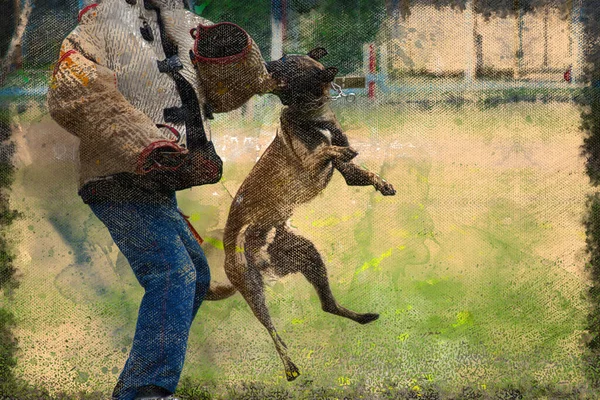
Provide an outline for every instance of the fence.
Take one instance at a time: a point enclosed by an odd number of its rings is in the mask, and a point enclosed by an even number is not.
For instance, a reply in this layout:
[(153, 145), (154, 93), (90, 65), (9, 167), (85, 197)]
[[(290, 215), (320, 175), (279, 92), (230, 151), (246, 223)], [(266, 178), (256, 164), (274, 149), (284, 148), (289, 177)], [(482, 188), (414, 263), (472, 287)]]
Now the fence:
[(390, 60), (389, 68), (391, 72), (428, 74), (438, 76), (464, 76), (467, 81), (478, 77), (497, 78), (505, 77), (522, 79), (559, 81), (564, 79), (564, 73), (571, 68), (571, 80), (579, 80), (583, 47), (583, 43), (579, 2), (574, 0), (574, 6), (570, 16), (564, 17), (558, 9), (546, 8), (534, 13), (519, 13), (515, 16), (487, 19), (473, 12), (468, 1), (466, 11), (454, 10), (447, 7), (439, 9), (432, 6), (417, 5), (411, 8), (411, 14), (406, 20), (391, 18), (386, 21), (385, 28), (386, 45)]

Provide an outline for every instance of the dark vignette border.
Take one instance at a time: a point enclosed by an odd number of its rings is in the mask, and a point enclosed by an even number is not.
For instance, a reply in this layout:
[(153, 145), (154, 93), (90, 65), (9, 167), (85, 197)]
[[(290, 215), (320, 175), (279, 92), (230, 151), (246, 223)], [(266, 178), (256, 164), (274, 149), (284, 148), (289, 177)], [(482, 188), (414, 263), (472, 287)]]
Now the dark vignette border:
[[(582, 0), (585, 31), (588, 42), (586, 53), (587, 69), (585, 79), (591, 83), (578, 98), (582, 111), (582, 129), (586, 135), (582, 149), (586, 162), (586, 171), (593, 186), (600, 186), (600, 7), (598, 0)], [(591, 282), (589, 293), (588, 337), (586, 358), (587, 374), (590, 383), (593, 387), (600, 388), (600, 193), (588, 196), (586, 218), (584, 222), (587, 236), (587, 249), (590, 256), (588, 266)], [(15, 148), (10, 142), (12, 119), (8, 105), (0, 105), (0, 293), (8, 297), (18, 286), (7, 230), (19, 213), (9, 208), (8, 196), (14, 170), (11, 160)], [(101, 399), (102, 395), (98, 393), (86, 394), (81, 393), (75, 396), (61, 395), (50, 396), (45, 389), (33, 388), (14, 375), (13, 368), (16, 364), (18, 345), (12, 331), (17, 322), (10, 310), (0, 307), (0, 399), (66, 399), (70, 398), (89, 399)], [(294, 390), (290, 388), (270, 388), (257, 383), (248, 383), (229, 390), (229, 399), (282, 399), (293, 398)], [(477, 5), (477, 11), (487, 16), (494, 14), (503, 15), (513, 13), (519, 0), (474, 0)], [(395, 399), (441, 399), (442, 394), (435, 388), (428, 388), (419, 396), (409, 389), (395, 388), (384, 398)], [(209, 388), (205, 388), (185, 379), (181, 383), (179, 394), (186, 399), (212, 399)], [(362, 393), (359, 387), (355, 393), (342, 393), (322, 388), (309, 388), (311, 395), (318, 399), (339, 398), (350, 399), (368, 396), (367, 392)], [(496, 393), (494, 399), (522, 399), (531, 388), (507, 388)], [(420, 0), (441, 6), (464, 8), (466, 0)], [(520, 0), (530, 10), (547, 3), (566, 4), (576, 0), (557, 2), (553, 0)], [(581, 393), (553, 393), (538, 387), (539, 393), (554, 398), (580, 398)], [(489, 396), (465, 387), (460, 399), (483, 399)], [(410, 12), (410, 6), (419, 0), (399, 0), (403, 16)], [(321, 1), (325, 4), (334, 3), (330, 1)], [(303, 0), (307, 3), (316, 3), (309, 0)], [(387, 6), (393, 1), (385, 1)]]

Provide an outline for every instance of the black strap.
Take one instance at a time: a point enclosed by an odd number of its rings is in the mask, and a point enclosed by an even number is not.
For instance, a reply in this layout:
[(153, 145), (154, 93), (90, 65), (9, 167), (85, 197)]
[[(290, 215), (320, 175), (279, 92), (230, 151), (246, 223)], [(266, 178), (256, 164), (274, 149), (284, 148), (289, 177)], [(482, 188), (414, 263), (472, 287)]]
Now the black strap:
[(163, 117), (166, 122), (177, 124), (186, 123), (185, 113), (185, 109), (182, 107), (171, 107), (169, 108), (165, 108), (163, 113)]
[[(203, 125), (199, 101), (193, 86), (184, 78), (179, 71), (183, 66), (178, 56), (178, 47), (167, 35), (161, 15), (161, 9), (146, 2), (143, 3), (145, 8), (156, 12), (163, 50), (167, 59), (158, 62), (159, 72), (170, 73), (175, 82), (177, 90), (181, 99), (182, 107), (178, 108), (173, 107), (165, 109), (165, 121), (176, 123), (184, 122), (186, 127), (187, 141), (188, 148), (192, 150), (207, 143), (208, 141)], [(167, 121), (167, 118), (172, 119), (171, 121)]]
[(176, 72), (182, 69), (183, 69), (183, 65), (177, 54), (172, 56), (164, 60), (160, 61), (157, 62), (159, 71), (163, 73), (168, 72)]

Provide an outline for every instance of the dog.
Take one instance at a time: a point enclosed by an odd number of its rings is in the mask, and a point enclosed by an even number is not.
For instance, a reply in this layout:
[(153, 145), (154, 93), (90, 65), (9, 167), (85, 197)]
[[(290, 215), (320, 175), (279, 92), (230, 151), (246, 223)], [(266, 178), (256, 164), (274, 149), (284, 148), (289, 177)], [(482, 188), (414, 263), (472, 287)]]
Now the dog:
[(328, 185), (335, 168), (343, 175), (347, 184), (353, 186), (373, 186), (384, 195), (395, 195), (395, 188), (376, 175), (350, 162), (358, 153), (349, 146), (348, 140), (329, 105), (329, 89), (338, 71), (335, 67), (325, 68), (318, 60), (328, 53), (322, 48), (317, 48), (305, 55), (289, 55), (267, 63), (267, 70), (279, 84), (273, 93), (279, 97), (284, 107), (281, 114), (281, 129), (244, 181), (234, 197), (224, 231), (225, 271), (232, 286), (211, 287), (206, 300), (219, 300), (239, 291), (247, 302), (255, 315), (271, 335), (278, 353), (284, 365), (287, 380), (292, 381), (300, 375), (299, 370), (289, 357), (286, 346), (273, 325), (266, 303), (262, 273), (267, 272), (279, 277), (301, 272), (317, 291), (324, 311), (365, 324), (376, 320), (380, 315), (373, 313), (358, 313), (345, 308), (337, 303), (332, 293), (323, 259), (311, 241), (295, 233), (287, 223), (296, 207), (313, 199)]

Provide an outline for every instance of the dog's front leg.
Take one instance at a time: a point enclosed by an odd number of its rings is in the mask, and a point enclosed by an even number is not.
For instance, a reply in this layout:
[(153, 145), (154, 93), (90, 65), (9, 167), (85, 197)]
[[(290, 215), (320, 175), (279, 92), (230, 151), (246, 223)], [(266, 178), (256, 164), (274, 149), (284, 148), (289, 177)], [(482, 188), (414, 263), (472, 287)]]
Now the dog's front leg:
[(373, 186), (385, 196), (395, 195), (396, 191), (393, 186), (374, 173), (370, 172), (351, 162), (345, 162), (335, 159), (333, 164), (336, 169), (340, 172), (349, 186)]
[(352, 160), (359, 153), (351, 147), (331, 146), (326, 146), (317, 150), (315, 154), (307, 160), (306, 165), (307, 169), (315, 169), (319, 170), (328, 164), (329, 162), (338, 160), (344, 162)]
[(322, 157), (328, 160), (333, 160), (343, 162), (348, 162), (357, 156), (358, 152), (354, 149), (350, 147), (336, 146), (326, 146), (322, 151)]

